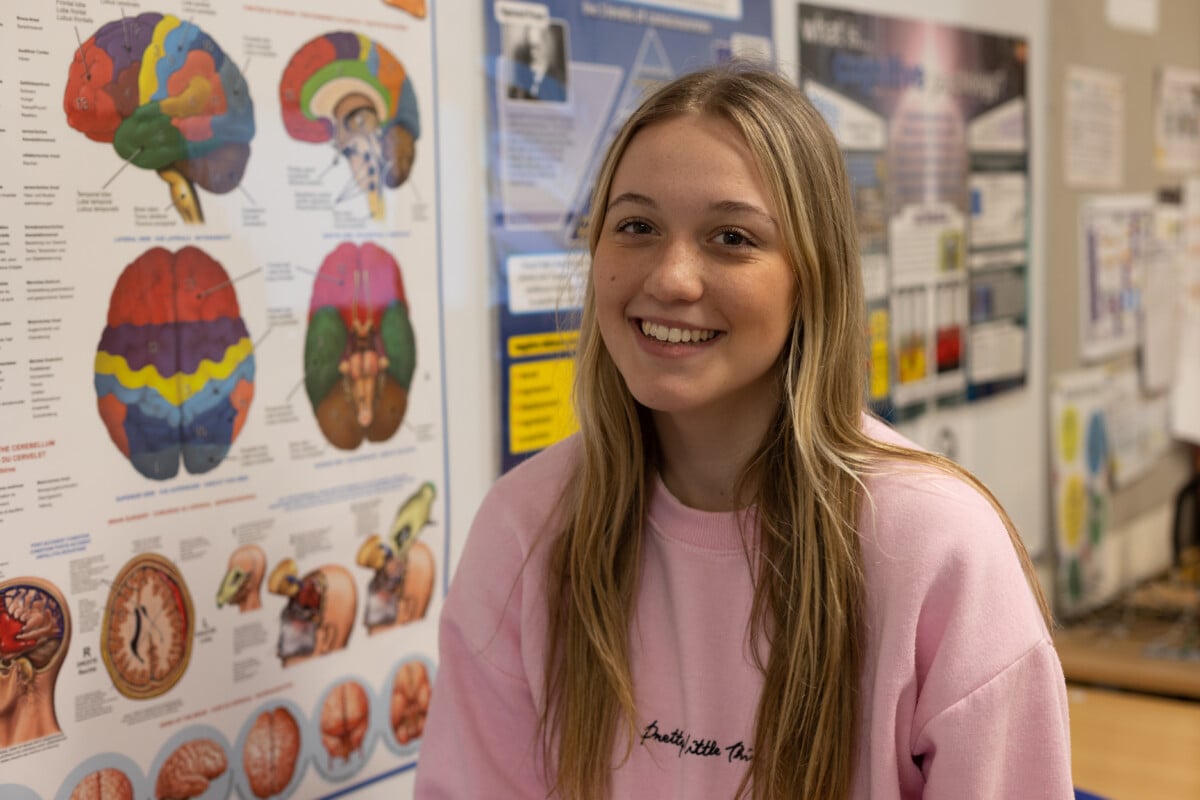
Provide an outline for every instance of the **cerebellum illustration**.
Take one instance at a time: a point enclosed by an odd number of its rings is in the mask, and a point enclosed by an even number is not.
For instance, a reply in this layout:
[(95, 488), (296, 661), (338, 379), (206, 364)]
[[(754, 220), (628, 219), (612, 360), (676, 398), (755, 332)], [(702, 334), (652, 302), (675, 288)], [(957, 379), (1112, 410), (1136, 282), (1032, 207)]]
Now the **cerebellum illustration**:
[(435, 568), (432, 550), (417, 538), (429, 523), (436, 491), (432, 483), (426, 482), (401, 504), (386, 538), (373, 534), (364, 541), (357, 552), (356, 563), (375, 572), (369, 584), (363, 622), (370, 632), (415, 621), (425, 616), (435, 583)]
[(324, 565), (300, 577), (295, 560), (288, 558), (280, 562), (272, 571), (268, 579), (268, 591), (289, 598), (281, 614), (281, 626), (276, 653), (285, 667), (345, 647), (352, 632), (357, 606), (357, 590), (349, 571), (339, 565)]
[(283, 119), (288, 135), (297, 140), (314, 143), (332, 143), (337, 153), (348, 161), (355, 186), (367, 196), (371, 216), (379, 220), (384, 214), (383, 189), (400, 187), (408, 178), (415, 156), (415, 145), (420, 133), (419, 111), (411, 79), (403, 64), (380, 44), (358, 33), (341, 31), (324, 34), (304, 44), (291, 58), (280, 82), (280, 97)]
[(255, 363), (252, 346), (232, 282), (222, 265), (201, 249), (189, 245), (174, 253), (160, 247), (148, 250), (125, 268), (113, 289), (107, 319), (95, 360), (95, 382), (100, 414), (114, 443), (140, 474), (156, 481), (176, 476), (181, 458), (188, 473), (205, 473), (220, 464), (246, 421), (254, 390)]
[(346, 450), (356, 449), (364, 439), (374, 442), (386, 441), (397, 431), (406, 411), (416, 362), (415, 337), (399, 266), (390, 253), (371, 243), (343, 243), (325, 258), (314, 284), (309, 308), (304, 357), (305, 389), (323, 435), (334, 447)]
[(115, 687), (125, 696), (134, 699), (146, 699), (159, 696), (173, 687), (186, 671), (190, 657), (194, 630), (194, 615), (191, 596), (179, 570), (172, 562), (157, 554), (145, 553), (134, 557), (122, 569), (112, 583), (105, 610), (101, 635), (101, 655)]
[(204, 222), (196, 185), (216, 194), (228, 193), (242, 181), (255, 131), (253, 104), (242, 72), (209, 35), (195, 25), (169, 14), (145, 13), (107, 23), (79, 45), (70, 66), (63, 107), (69, 124), (94, 141), (111, 143), (121, 159), (140, 168), (155, 170), (169, 185), (172, 202), (186, 223)]
[(301, 749), (301, 738), (300, 729), (296, 719), (288, 709), (281, 706), (263, 712), (257, 717), (246, 735), (242, 751), (242, 768), (251, 791), (255, 797), (265, 799), (280, 795), (285, 791), (295, 775)]
[(71, 621), (65, 601), (57, 586), (37, 578), (22, 577), (0, 582), (0, 749), (60, 733), (55, 708), (55, 686), (70, 641)]
[(367, 693), (361, 684), (354, 680), (346, 680), (335, 685), (326, 696), (321, 707), (319, 720), (322, 744), (331, 764), (337, 759), (348, 760), (356, 753), (360, 752), (370, 725), (370, 701)]
[(158, 774), (155, 784), (155, 800), (190, 800), (204, 794), (215, 779), (225, 774), (228, 767), (228, 759), (222, 746), (212, 739), (200, 738), (182, 744), (168, 756)]

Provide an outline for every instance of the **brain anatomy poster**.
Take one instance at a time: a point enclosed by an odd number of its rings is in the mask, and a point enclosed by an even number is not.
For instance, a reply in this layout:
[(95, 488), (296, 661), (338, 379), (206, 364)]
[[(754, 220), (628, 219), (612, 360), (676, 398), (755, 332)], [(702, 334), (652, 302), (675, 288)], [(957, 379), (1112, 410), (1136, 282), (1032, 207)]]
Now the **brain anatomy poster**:
[(447, 496), (432, 7), (421, 0), (254, 0), (47, 0), (4, 4), (0, 24), (0, 541), (0, 797), (45, 800), (318, 797), (349, 792), (414, 765), (434, 674), (434, 621), (446, 579)]

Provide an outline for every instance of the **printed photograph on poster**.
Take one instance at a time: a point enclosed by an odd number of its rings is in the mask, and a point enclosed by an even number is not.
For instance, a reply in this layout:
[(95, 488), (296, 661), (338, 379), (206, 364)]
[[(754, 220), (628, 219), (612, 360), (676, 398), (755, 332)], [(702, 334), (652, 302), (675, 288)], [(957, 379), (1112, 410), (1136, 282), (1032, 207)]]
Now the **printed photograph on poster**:
[(0, 154), (0, 172), (16, 191), (0, 197), (0, 375), (0, 534), (7, 545), (0, 576), (0, 678), (9, 699), (0, 704), (0, 750), (5, 798), (319, 797), (354, 794), (412, 769), (419, 750), (436, 654), (436, 623), (447, 579), (449, 485), (441, 296), (440, 199), (433, 5), (423, 0), (369, 0), (341, 4), (335, 19), (323, 0), (204, 5), (208, 13), (34, 4), (0, 38), (20, 30), (28, 52), (0, 48), (0, 76), (33, 71), (45, 78), (24, 88), (26, 125), (46, 132)]
[(771, 4), (730, 0), (680, 0), (627, 3), (629, 14), (618, 19), (603, 5), (572, 0), (489, 0), (485, 5), (487, 22), (489, 161), (493, 166), (489, 190), (490, 234), (498, 292), (498, 356), (500, 363), (501, 470), (505, 470), (575, 431), (570, 394), (575, 333), (568, 329), (578, 301), (564, 300), (587, 275), (585, 225), (591, 212), (590, 195), (606, 144), (646, 93), (687, 69), (741, 55), (771, 58)]
[[(1029, 184), (1026, 79), (1028, 49), (1025, 40), (957, 27), (801, 3), (797, 20), (801, 85), (831, 127), (846, 156), (855, 201), (866, 283), (873, 299), (884, 293), (891, 314), (873, 317), (872, 327), (888, 323), (891, 386), (885, 386), (875, 365), (870, 370), (872, 409), (896, 421), (909, 419), (934, 406), (978, 399), (1023, 385), (1027, 367), (1024, 302)], [(1022, 303), (991, 302), (990, 285), (1015, 279), (1020, 283)], [(998, 264), (992, 253), (1022, 251)]]
[(1163, 65), (1156, 71), (1154, 90), (1154, 128), (1155, 142), (1154, 161), (1159, 170), (1187, 173), (1200, 169), (1200, 70)]
[(1138, 346), (1145, 260), (1153, 245), (1154, 197), (1148, 194), (1091, 196), (1081, 201), (1079, 229), (1079, 263), (1080, 352), (1085, 360), (1097, 360), (1133, 350)]

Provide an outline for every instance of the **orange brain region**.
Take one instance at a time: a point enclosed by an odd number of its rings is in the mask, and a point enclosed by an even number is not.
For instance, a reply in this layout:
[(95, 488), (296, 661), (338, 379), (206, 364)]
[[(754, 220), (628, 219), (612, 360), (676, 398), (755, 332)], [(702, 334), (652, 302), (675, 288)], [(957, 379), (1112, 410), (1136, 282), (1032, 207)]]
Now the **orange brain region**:
[(156, 697), (168, 691), (184, 674), (190, 657), (194, 626), (193, 608), (190, 594), (177, 567), (165, 558), (154, 554), (142, 554), (128, 562), (113, 582), (106, 607), (101, 639), (102, 657), (116, 688), (127, 697), (141, 699)]

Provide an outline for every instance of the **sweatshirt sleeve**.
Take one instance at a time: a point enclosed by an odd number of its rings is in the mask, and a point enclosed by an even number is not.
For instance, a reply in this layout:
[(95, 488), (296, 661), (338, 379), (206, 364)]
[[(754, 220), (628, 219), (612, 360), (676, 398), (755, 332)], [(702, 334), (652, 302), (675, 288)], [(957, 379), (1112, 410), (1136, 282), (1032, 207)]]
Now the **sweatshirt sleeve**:
[(1067, 696), (1060, 663), (1050, 641), (1044, 639), (996, 676), (932, 718), (914, 741), (926, 782), (923, 799), (934, 800), (969, 797), (981, 800), (999, 800), (1018, 797), (1024, 800), (1069, 800), (1074, 796), (1070, 766)]
[(415, 793), (417, 800), (463, 799), (489, 797), (545, 797), (538, 728), (539, 714), (522, 649), (522, 636), (538, 636), (537, 632), (524, 630), (523, 599), (528, 570), (537, 568), (525, 558), (514, 530), (522, 525), (512, 510), (512, 497), (494, 489), (479, 509), (441, 614), (439, 629), (439, 660), (416, 772)]

